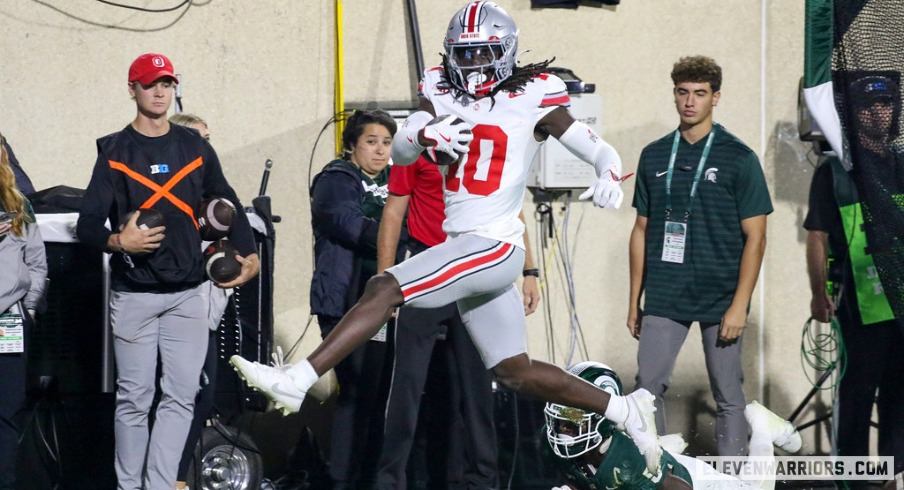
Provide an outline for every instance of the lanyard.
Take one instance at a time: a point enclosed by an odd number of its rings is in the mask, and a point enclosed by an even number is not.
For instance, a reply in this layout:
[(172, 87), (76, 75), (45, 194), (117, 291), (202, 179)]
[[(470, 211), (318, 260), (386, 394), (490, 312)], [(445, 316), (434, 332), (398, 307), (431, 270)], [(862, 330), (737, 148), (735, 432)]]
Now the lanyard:
[[(712, 142), (715, 132), (714, 126), (708, 137), (700, 160), (697, 167), (684, 219), (687, 221), (690, 215), (692, 206), (701, 174), (710, 151)], [(666, 219), (668, 220), (672, 211), (671, 192), (671, 185), (675, 162), (680, 138), (680, 130), (676, 130), (673, 143), (667, 172), (666, 185)]]

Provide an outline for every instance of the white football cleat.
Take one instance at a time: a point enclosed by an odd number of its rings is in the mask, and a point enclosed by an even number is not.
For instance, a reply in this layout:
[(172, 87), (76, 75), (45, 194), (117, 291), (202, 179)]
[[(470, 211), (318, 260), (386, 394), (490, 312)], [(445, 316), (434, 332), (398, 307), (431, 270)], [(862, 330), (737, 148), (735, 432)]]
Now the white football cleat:
[(753, 401), (745, 407), (745, 416), (750, 426), (752, 431), (764, 431), (770, 435), (774, 445), (788, 452), (793, 453), (797, 452), (802, 446), (801, 436), (792, 423), (784, 419), (771, 411), (760, 403)]
[(654, 413), (656, 409), (654, 405), (655, 397), (645, 389), (639, 389), (625, 396), (629, 409), (628, 417), (624, 424), (625, 430), (637, 446), (645, 458), (647, 468), (651, 474), (656, 475), (660, 473), (660, 461), (663, 450), (660, 444), (655, 421)]
[(250, 387), (266, 396), (284, 416), (299, 411), (305, 396), (305, 392), (297, 388), (294, 381), (284, 368), (273, 367), (258, 363), (249, 361), (237, 355), (233, 355), (229, 361), (239, 375)]

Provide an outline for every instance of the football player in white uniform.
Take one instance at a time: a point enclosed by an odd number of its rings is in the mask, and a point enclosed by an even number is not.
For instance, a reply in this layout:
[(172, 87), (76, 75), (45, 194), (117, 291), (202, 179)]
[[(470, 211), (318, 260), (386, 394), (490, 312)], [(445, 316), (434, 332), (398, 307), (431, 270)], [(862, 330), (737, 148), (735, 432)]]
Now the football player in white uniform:
[(453, 163), (445, 167), (446, 241), (371, 278), (361, 298), (309, 358), (286, 368), (275, 368), (234, 356), (230, 362), (251, 387), (267, 395), (285, 414), (299, 409), (305, 393), (315, 381), (355, 348), (372, 337), (400, 305), (433, 308), (456, 302), (467, 328), (486, 365), (506, 387), (537, 398), (598, 413), (624, 427), (644, 455), (651, 472), (657, 473), (661, 454), (653, 418), (652, 396), (643, 389), (626, 396), (611, 395), (551, 364), (530, 359), (527, 354), (523, 306), (515, 284), (524, 264), (523, 224), (519, 219), (530, 163), (540, 143), (550, 135), (596, 169), (598, 179), (581, 197), (603, 208), (618, 208), (622, 200), (620, 159), (616, 151), (586, 125), (575, 120), (567, 110), (570, 102), (563, 80), (544, 72), (548, 62), (516, 67), (518, 31), (512, 18), (494, 2), (474, 1), (457, 11), (448, 25), (442, 66), (427, 70), (420, 85), (420, 110), (408, 117), (393, 140), (392, 155), (395, 165), (411, 165), (423, 151), (435, 162), (445, 153)]

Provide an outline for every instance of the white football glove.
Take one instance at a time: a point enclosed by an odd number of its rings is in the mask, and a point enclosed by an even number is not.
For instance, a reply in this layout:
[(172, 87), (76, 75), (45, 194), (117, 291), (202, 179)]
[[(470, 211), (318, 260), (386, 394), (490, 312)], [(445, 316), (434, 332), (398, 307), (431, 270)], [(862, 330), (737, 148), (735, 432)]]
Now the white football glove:
[(625, 396), (611, 395), (604, 417), (615, 423), (618, 428), (624, 430), (633, 441), (643, 455), (649, 472), (654, 475), (660, 474), (660, 459), (663, 451), (658, 437), (654, 413), (656, 409), (654, 405), (655, 397), (644, 389), (639, 389)]
[(423, 137), (431, 144), (427, 146), (437, 151), (441, 151), (457, 159), (462, 154), (469, 153), (469, 145), (473, 138), (470, 125), (453, 115), (446, 115), (436, 122), (426, 125), (423, 129)]
[(621, 179), (611, 170), (607, 170), (588, 189), (579, 196), (579, 200), (584, 200), (592, 197), (593, 202), (596, 207), (618, 209), (623, 201), (624, 193), (621, 188)]

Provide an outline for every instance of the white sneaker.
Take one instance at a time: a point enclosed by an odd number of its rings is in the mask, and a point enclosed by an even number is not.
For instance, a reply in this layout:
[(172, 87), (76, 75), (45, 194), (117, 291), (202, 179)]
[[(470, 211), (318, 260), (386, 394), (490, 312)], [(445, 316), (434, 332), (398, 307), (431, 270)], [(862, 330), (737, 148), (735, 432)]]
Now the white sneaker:
[(758, 402), (754, 401), (746, 405), (744, 413), (752, 431), (764, 431), (770, 435), (774, 445), (788, 452), (793, 453), (797, 452), (802, 446), (802, 442), (800, 434), (790, 422), (780, 417)]
[(284, 416), (299, 411), (305, 396), (305, 392), (298, 389), (291, 377), (284, 368), (277, 368), (254, 362), (249, 361), (237, 355), (233, 355), (230, 359), (230, 363), (242, 379), (246, 381), (248, 386), (265, 395)]
[(647, 468), (654, 476), (660, 473), (660, 461), (663, 451), (658, 438), (654, 414), (656, 410), (654, 403), (655, 397), (645, 389), (639, 389), (625, 396), (629, 410), (628, 417), (624, 424), (625, 430), (637, 446), (645, 458)]

